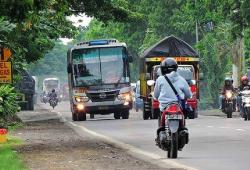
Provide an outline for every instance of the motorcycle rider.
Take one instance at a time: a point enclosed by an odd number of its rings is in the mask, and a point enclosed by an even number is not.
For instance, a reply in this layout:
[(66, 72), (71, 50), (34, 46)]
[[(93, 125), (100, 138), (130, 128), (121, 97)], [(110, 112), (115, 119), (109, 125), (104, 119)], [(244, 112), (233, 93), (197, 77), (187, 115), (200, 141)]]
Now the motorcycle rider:
[[(244, 89), (244, 88), (248, 87), (250, 90), (249, 80), (247, 76), (245, 75), (241, 77), (241, 83), (239, 87), (238, 88), (239, 91), (243, 91)], [(241, 104), (241, 95), (238, 95), (237, 98), (237, 107), (240, 108), (240, 113), (243, 113), (243, 108)]]
[[(53, 100), (53, 99), (57, 100), (57, 96), (55, 89), (52, 89), (51, 93), (49, 93), (49, 101)], [(59, 101), (57, 101), (57, 102), (58, 102)]]
[[(224, 109), (224, 103), (223, 103), (225, 98), (225, 94), (227, 90), (231, 90), (234, 94), (235, 92), (235, 88), (233, 86), (233, 79), (229, 77), (226, 77), (224, 80), (224, 84), (220, 94), (221, 94), (219, 97), (219, 107), (220, 111), (222, 109)], [(234, 97), (233, 102), (233, 107), (235, 110), (235, 100), (236, 100)]]
[(249, 80), (247, 76), (242, 76), (241, 79), (241, 84), (238, 88), (241, 92), (244, 88), (245, 87), (250, 87), (249, 82)]
[[(179, 102), (179, 100), (175, 94), (173, 90), (165, 78), (164, 75), (168, 77), (171, 82), (178, 93), (180, 97), (183, 101), (186, 99), (191, 98), (192, 94), (192, 93), (186, 80), (181, 76), (177, 73), (177, 72), (178, 65), (174, 58), (167, 58), (161, 62), (161, 71), (162, 75), (158, 77), (155, 84), (154, 93), (154, 98), (159, 101), (161, 114), (169, 103), (175, 102)], [(160, 140), (159, 139), (159, 133), (160, 125), (159, 123), (159, 128), (157, 131), (157, 136), (156, 141)]]

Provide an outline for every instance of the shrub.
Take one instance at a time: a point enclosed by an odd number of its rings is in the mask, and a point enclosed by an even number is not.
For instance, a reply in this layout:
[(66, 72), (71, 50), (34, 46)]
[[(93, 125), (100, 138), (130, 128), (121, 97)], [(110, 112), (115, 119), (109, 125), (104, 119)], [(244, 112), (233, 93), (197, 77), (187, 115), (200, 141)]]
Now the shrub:
[(0, 85), (0, 127), (5, 127), (10, 125), (13, 123), (12, 120), (16, 120), (16, 116), (15, 115), (19, 108), (17, 101), (16, 103), (17, 94), (14, 90), (14, 87), (12, 87), (9, 85)]

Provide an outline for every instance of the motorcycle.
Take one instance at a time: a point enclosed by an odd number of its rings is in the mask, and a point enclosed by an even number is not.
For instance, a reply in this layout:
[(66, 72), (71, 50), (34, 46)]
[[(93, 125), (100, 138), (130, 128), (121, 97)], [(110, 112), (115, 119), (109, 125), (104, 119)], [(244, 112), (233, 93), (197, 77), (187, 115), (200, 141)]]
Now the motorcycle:
[(224, 106), (222, 110), (227, 116), (227, 118), (232, 118), (232, 114), (234, 110), (234, 100), (233, 91), (231, 90), (226, 90), (223, 101)]
[(42, 94), (41, 93), (40, 98), (41, 103), (45, 103), (45, 105), (48, 101), (48, 98), (46, 94)]
[(58, 99), (54, 97), (52, 98), (50, 98), (49, 102), (51, 107), (52, 105), (53, 110), (57, 105), (58, 103)]
[(188, 144), (189, 140), (189, 135), (188, 131), (185, 127), (185, 118), (183, 112), (179, 103), (175, 102), (171, 103), (167, 106), (159, 117), (158, 122), (160, 126), (158, 127), (161, 127), (157, 130), (157, 134), (156, 143), (162, 150), (167, 151), (167, 157), (170, 158), (177, 158), (178, 154), (178, 150), (181, 151), (185, 144)]
[(242, 117), (243, 117), (245, 121), (250, 120), (250, 90), (248, 89), (242, 89), (244, 90), (240, 92), (242, 103), (241, 101), (243, 109), (243, 113)]

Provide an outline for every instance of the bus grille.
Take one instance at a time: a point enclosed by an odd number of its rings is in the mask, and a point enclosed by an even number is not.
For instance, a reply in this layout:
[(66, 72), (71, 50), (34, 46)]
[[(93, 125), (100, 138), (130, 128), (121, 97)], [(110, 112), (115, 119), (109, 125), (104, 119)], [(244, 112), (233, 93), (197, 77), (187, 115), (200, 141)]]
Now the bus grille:
[(114, 101), (118, 94), (118, 91), (112, 91), (108, 92), (99, 92), (91, 93), (87, 93), (87, 95), (90, 99), (93, 102), (97, 102), (110, 101)]

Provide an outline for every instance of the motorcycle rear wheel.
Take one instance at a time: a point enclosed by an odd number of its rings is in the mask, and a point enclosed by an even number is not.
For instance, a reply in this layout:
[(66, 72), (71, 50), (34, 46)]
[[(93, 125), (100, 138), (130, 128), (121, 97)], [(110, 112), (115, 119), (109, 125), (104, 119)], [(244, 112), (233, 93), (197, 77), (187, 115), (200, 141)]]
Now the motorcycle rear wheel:
[(178, 154), (178, 131), (175, 133), (171, 133), (171, 142), (170, 147), (167, 154), (168, 158), (177, 158)]
[(248, 107), (247, 111), (247, 115), (246, 115), (248, 122), (250, 119), (250, 109)]
[(232, 118), (232, 112), (227, 112), (227, 118)]

